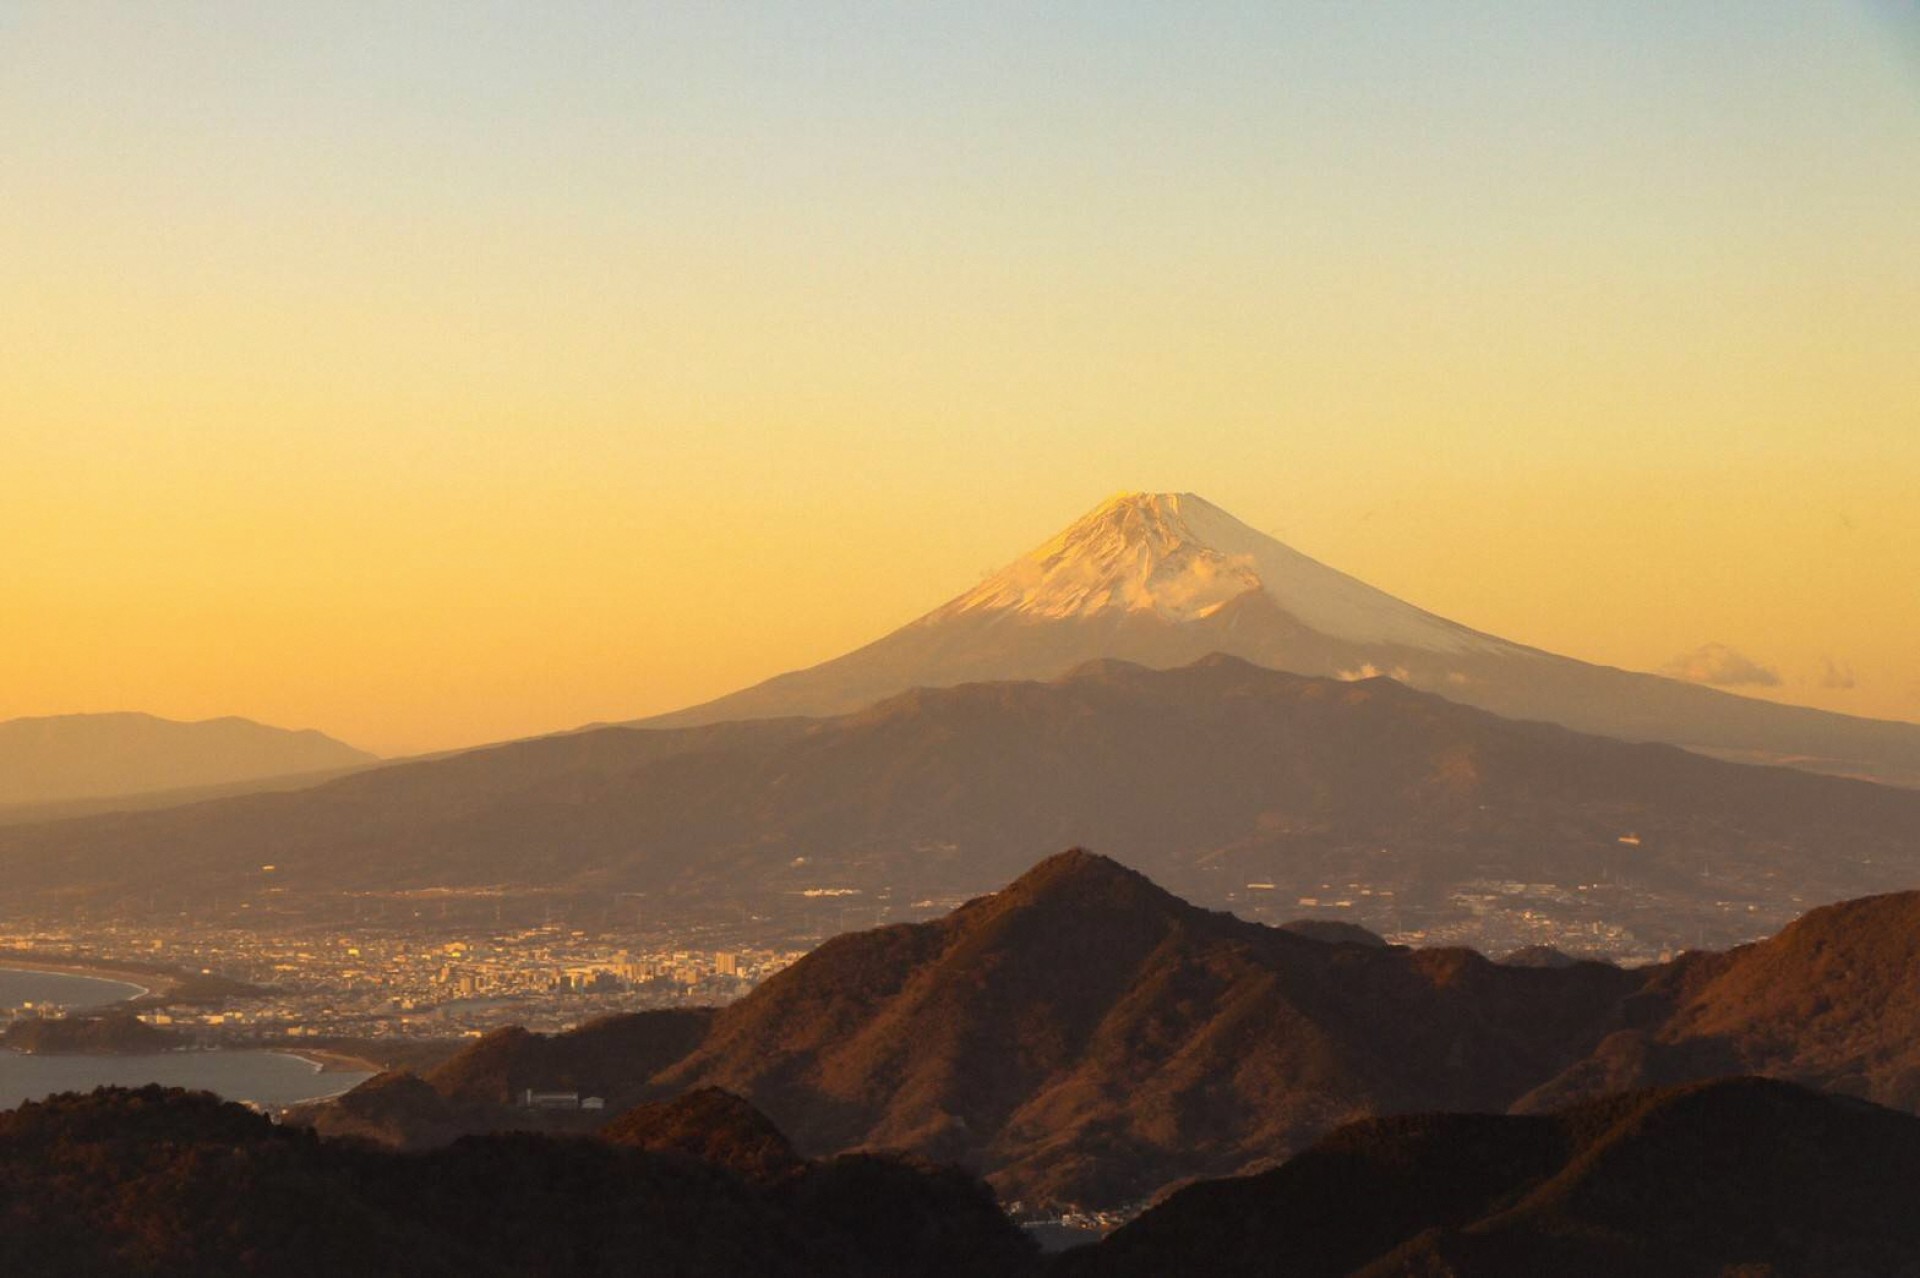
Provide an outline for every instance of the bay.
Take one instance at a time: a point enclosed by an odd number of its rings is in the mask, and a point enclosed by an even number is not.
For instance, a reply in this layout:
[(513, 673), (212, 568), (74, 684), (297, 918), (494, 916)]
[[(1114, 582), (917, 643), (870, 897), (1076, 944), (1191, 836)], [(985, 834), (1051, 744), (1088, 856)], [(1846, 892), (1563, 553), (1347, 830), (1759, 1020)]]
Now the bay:
[[(210, 1091), (226, 1099), (250, 1102), (270, 1108), (338, 1094), (372, 1075), (357, 1071), (322, 1072), (315, 1063), (285, 1052), (218, 1050), (119, 1056), (35, 1055), (0, 1050), (0, 1110), (65, 1091), (88, 1091), (103, 1085), (136, 1087), (151, 1084)], [(107, 978), (0, 968), (0, 1009), (54, 1003), (70, 1012), (96, 1008), (142, 994), (140, 986)]]
[(360, 1071), (321, 1072), (314, 1063), (287, 1053), (271, 1051), (217, 1050), (122, 1056), (36, 1055), (0, 1051), (0, 1110), (65, 1091), (88, 1091), (103, 1085), (135, 1087), (151, 1084), (210, 1091), (224, 1098), (272, 1108), (339, 1094), (372, 1076)]
[(30, 1002), (37, 1006), (44, 1003), (56, 1004), (70, 1011), (97, 1007), (135, 997), (145, 992), (143, 987), (124, 981), (65, 973), (33, 971), (0, 967), (0, 1009), (18, 1008)]

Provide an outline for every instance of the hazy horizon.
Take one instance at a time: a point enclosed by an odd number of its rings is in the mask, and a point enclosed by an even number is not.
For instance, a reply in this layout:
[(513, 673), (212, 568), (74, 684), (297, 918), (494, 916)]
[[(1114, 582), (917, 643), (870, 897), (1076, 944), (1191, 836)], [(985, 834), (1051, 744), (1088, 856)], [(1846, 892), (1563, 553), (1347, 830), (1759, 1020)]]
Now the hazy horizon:
[(1120, 489), (1191, 490), (1310, 556), (1461, 624), (1587, 661), (1717, 679), (1731, 691), (1873, 717), (1920, 721), (1920, 360), (1920, 29), (1900, 5), (1771, 2), (1738, 6), (1493, 4), (1466, 17), (1426, 6), (950, 6), (881, 15), (842, 5), (521, 8), (0, 5), (0, 153), (17, 197), (0, 208), (9, 243), (0, 532), (17, 548), (0, 579), (0, 718), (123, 710), (312, 728), (389, 756), (666, 712), (847, 651), (947, 601)]

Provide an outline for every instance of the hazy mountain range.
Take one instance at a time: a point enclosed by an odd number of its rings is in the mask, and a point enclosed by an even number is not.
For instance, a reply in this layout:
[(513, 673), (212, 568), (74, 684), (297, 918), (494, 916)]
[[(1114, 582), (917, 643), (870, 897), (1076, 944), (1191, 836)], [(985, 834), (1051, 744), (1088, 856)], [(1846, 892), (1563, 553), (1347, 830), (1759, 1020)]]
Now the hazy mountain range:
[(1370, 1116), (1438, 1110), (1542, 1113), (1626, 1089), (1758, 1073), (1907, 1110), (1920, 1109), (1920, 892), (1864, 899), (1818, 909), (1764, 943), (1632, 970), (1591, 962), (1559, 967), (1509, 967), (1463, 949), (1413, 949), (1322, 941), (1193, 907), (1108, 859), (1075, 851), (1050, 858), (1004, 889), (932, 922), (842, 935), (719, 1012), (641, 1012), (549, 1038), (512, 1029), (487, 1036), (406, 1092), (387, 1077), (346, 1097), (322, 1129), (409, 1143), (530, 1119), (505, 1103), (523, 1087), (565, 1086), (608, 1097), (614, 1108), (716, 1086), (749, 1100), (810, 1155), (883, 1145), (960, 1163), (985, 1174), (1006, 1198), (1113, 1205), (1137, 1200), (1183, 1178), (1260, 1169), (1307, 1147), (1341, 1123)]
[(1862, 718), (1765, 702), (1667, 678), (1590, 664), (1487, 635), (1421, 610), (1303, 555), (1192, 494), (1132, 493), (1111, 499), (1002, 571), (915, 622), (846, 655), (692, 708), (642, 721), (651, 726), (847, 712), (913, 687), (1052, 678), (1094, 658), (1117, 658), (1154, 667), (1180, 666), (1217, 651), (1298, 674), (1353, 677), (1377, 673), (1507, 717), (1542, 720), (1627, 740), (1659, 742), (1902, 784), (1920, 785), (1920, 725)]
[(313, 730), (291, 731), (232, 717), (184, 723), (135, 712), (22, 718), (0, 722), (0, 806), (45, 805), (115, 796), (135, 796), (337, 771), (374, 762), (376, 757)]
[(1061, 680), (916, 690), (852, 715), (648, 730), (607, 729), (376, 769), (301, 791), (0, 830), (12, 908), (57, 902), (202, 913), (246, 902), (252, 911), (336, 909), (338, 893), (442, 891), (442, 904), (482, 891), (488, 911), (516, 893), (604, 912), (617, 900), (683, 917), (747, 904), (774, 920), (833, 931), (987, 891), (1051, 848), (1081, 843), (1113, 854), (1201, 903), (1292, 915), (1296, 896), (1338, 895), (1349, 903), (1340, 916), (1393, 932), (1470, 925), (1461, 885), (1511, 880), (1558, 885), (1569, 918), (1634, 930), (1651, 944), (1740, 941), (1779, 925), (1811, 903), (1908, 885), (1920, 871), (1920, 793), (1789, 770), (1745, 766), (1501, 718), (1384, 680), (1308, 679), (1217, 656), (1174, 671), (1096, 662)]
[[(1193, 495), (1133, 493), (1106, 502), (1034, 551), (916, 622), (840, 658), (781, 676), (709, 703), (640, 721), (638, 726), (675, 727), (734, 720), (841, 715), (914, 688), (1055, 678), (1092, 660), (1115, 658), (1157, 668), (1181, 666), (1217, 651), (1288, 672), (1354, 679), (1380, 675), (1509, 717), (1543, 720), (1627, 740), (1668, 742), (1738, 760), (1765, 762), (1920, 786), (1920, 726), (1773, 704), (1655, 675), (1623, 671), (1556, 656), (1439, 618), (1300, 554)], [(177, 804), (253, 789), (277, 788), (374, 762), (373, 757), (314, 732), (290, 733), (232, 718), (185, 725), (139, 714), (61, 716), (0, 723), (0, 822)]]

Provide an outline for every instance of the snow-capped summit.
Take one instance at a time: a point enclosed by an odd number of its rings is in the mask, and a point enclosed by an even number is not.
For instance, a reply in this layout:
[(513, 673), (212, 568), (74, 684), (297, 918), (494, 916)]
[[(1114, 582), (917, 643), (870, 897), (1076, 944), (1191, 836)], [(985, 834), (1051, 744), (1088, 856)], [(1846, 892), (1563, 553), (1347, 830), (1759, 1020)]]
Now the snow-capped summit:
[(1055, 679), (1093, 660), (1115, 659), (1159, 669), (1184, 665), (1216, 652), (1293, 673), (1351, 679), (1380, 675), (1509, 717), (1552, 721), (1583, 731), (1920, 785), (1920, 725), (1877, 721), (1758, 701), (1671, 679), (1599, 666), (1497, 638), (1424, 611), (1302, 554), (1191, 493), (1127, 493), (1105, 501), (1050, 540), (935, 611), (851, 653), (644, 724), (663, 726), (782, 716), (817, 716), (849, 712), (913, 687), (1002, 680)]
[(1125, 493), (1107, 500), (1052, 539), (932, 615), (928, 621), (972, 612), (1009, 611), (1031, 618), (1083, 618), (1106, 612), (1147, 612), (1177, 624), (1207, 618), (1248, 592), (1261, 591), (1304, 626), (1334, 638), (1369, 644), (1400, 644), (1440, 652), (1507, 649), (1511, 646), (1418, 609), (1300, 553), (1191, 493)]
[(1234, 597), (1262, 586), (1253, 556), (1215, 546), (1192, 526), (1192, 519), (1203, 512), (1231, 520), (1193, 495), (1130, 493), (1116, 496), (934, 615), (1004, 609), (1039, 618), (1083, 617), (1106, 611), (1150, 611), (1170, 620), (1183, 621), (1212, 614)]

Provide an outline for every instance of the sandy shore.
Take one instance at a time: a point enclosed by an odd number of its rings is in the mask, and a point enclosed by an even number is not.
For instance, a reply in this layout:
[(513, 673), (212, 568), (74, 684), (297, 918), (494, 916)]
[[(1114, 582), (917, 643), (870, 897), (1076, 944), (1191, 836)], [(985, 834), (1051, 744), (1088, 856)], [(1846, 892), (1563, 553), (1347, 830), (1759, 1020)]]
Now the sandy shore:
[(356, 1056), (319, 1048), (276, 1046), (267, 1050), (299, 1058), (315, 1065), (319, 1073), (365, 1072), (375, 1074), (382, 1072), (382, 1067), (378, 1064)]
[(156, 993), (164, 995), (171, 992), (179, 983), (178, 978), (166, 975), (74, 961), (44, 959), (8, 953), (0, 953), (0, 969), (89, 977), (135, 986), (139, 993), (127, 996), (135, 999)]

